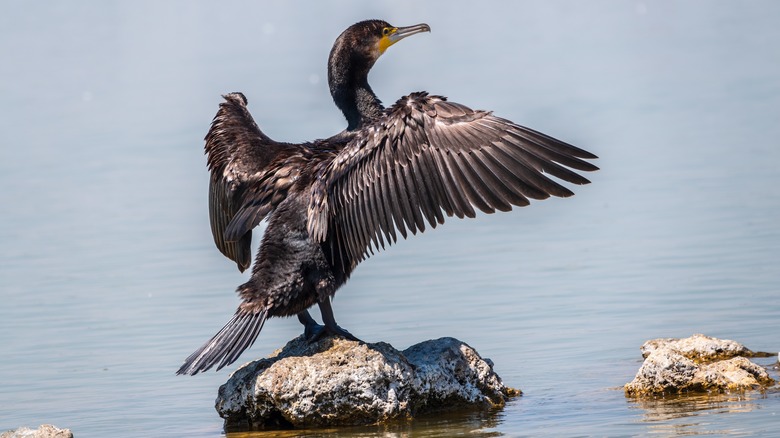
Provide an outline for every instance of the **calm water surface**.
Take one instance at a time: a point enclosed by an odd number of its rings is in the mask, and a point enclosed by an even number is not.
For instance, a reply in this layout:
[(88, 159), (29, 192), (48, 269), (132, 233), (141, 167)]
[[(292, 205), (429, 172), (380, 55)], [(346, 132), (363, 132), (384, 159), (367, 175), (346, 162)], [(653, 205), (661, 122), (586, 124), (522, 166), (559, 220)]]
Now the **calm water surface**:
[[(329, 136), (346, 126), (327, 92), (325, 63), (333, 40), (346, 26), (364, 18), (380, 17), (399, 25), (427, 22), (434, 31), (396, 45), (377, 63), (370, 80), (386, 104), (411, 91), (426, 90), (528, 125), (599, 154), (601, 171), (571, 199), (546, 201), (512, 212), (456, 222), (396, 246), (362, 264), (334, 304), (340, 323), (364, 340), (389, 342), (399, 348), (442, 335), (461, 338), (492, 359), (505, 382), (526, 392), (500, 412), (421, 419), (411, 425), (259, 434), (254, 436), (404, 437), (409, 436), (583, 436), (768, 435), (778, 430), (780, 391), (642, 402), (626, 399), (619, 387), (631, 380), (640, 364), (639, 346), (645, 339), (698, 333), (738, 340), (754, 350), (777, 351), (780, 304), (780, 122), (780, 3), (772, 1), (596, 2), (545, 1), (486, 4), (479, 2), (263, 2), (47, 2), (35, 4), (11, 0), (0, 4), (0, 240), (0, 430), (49, 423), (73, 429), (77, 437), (218, 436), (225, 434), (212, 402), (228, 371), (183, 378), (173, 375), (183, 359), (222, 326), (239, 303), (232, 290), (247, 278), (213, 248), (206, 208), (207, 175), (201, 142), (223, 92), (242, 90), (259, 125), (273, 139), (299, 141)], [(242, 360), (265, 356), (301, 332), (296, 319), (272, 320)]]

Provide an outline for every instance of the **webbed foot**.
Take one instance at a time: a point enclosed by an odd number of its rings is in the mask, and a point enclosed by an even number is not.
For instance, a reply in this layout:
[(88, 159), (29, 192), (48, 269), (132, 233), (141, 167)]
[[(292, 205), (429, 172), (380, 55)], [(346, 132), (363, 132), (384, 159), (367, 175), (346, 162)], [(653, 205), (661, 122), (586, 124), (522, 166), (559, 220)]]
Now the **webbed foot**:
[(300, 322), (304, 325), (304, 335), (306, 339), (310, 344), (322, 338), (323, 334), (325, 330), (325, 326), (318, 324), (311, 316), (307, 310), (298, 313), (298, 318)]
[(324, 328), (323, 333), (319, 336), (321, 337), (327, 334), (330, 335), (338, 335), (357, 342), (363, 342), (348, 331), (338, 326), (333, 315), (333, 311), (331, 306), (330, 299), (326, 299), (318, 303), (320, 308), (324, 324)]
[(323, 317), (324, 325), (318, 324), (311, 316), (307, 310), (298, 313), (298, 319), (304, 326), (304, 335), (308, 342), (312, 343), (323, 339), (324, 337), (337, 335), (358, 342), (362, 341), (343, 328), (336, 324), (330, 303), (330, 300), (318, 303)]

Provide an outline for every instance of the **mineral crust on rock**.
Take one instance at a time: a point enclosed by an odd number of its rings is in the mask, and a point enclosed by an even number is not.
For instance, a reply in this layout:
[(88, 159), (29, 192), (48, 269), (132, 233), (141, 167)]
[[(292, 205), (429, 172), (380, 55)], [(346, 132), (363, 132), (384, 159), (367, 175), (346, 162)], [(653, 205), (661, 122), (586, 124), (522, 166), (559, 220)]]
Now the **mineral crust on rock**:
[(55, 426), (49, 424), (45, 424), (36, 429), (31, 429), (26, 427), (22, 427), (0, 433), (0, 438), (73, 438), (72, 432), (68, 429), (61, 429)]
[(454, 338), (444, 338), (423, 342), (400, 352), (387, 343), (364, 344), (333, 336), (310, 344), (301, 335), (268, 358), (248, 363), (238, 369), (220, 389), (215, 408), (223, 418), (227, 429), (242, 428), (304, 427), (368, 424), (399, 419), (407, 419), (423, 413), (473, 406), (486, 407), (502, 407), (509, 398), (521, 392), (505, 386), (493, 370), (492, 363), (480, 357), (478, 353), (466, 344)]
[(766, 353), (755, 353), (738, 342), (731, 340), (719, 339), (699, 334), (695, 334), (687, 338), (662, 338), (650, 340), (644, 343), (640, 349), (644, 358), (646, 358), (657, 349), (670, 348), (678, 352), (689, 359), (699, 362), (710, 362), (724, 359), (728, 359), (739, 356), (746, 357), (762, 356)]
[(645, 359), (634, 379), (623, 387), (627, 396), (649, 396), (695, 392), (716, 391), (720, 392), (759, 389), (773, 385), (774, 381), (763, 367), (750, 361), (745, 357), (766, 357), (768, 353), (754, 352), (734, 341), (714, 338), (698, 334), (688, 338), (680, 339), (673, 338), (649, 340), (640, 348)]

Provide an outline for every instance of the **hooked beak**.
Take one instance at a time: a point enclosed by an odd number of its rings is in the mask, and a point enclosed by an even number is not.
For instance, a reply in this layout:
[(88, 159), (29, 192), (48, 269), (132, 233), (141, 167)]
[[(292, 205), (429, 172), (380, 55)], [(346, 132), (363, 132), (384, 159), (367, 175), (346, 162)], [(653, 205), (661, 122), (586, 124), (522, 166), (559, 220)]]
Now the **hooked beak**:
[(430, 27), (424, 23), (406, 27), (400, 27), (396, 28), (395, 32), (391, 33), (388, 37), (392, 45), (404, 38), (418, 33), (427, 32), (431, 31)]
[(412, 35), (423, 32), (430, 32), (430, 27), (424, 23), (414, 25), (412, 26), (393, 28), (391, 32), (380, 40), (379, 46), (380, 54), (384, 53), (385, 50), (392, 45), (405, 38)]

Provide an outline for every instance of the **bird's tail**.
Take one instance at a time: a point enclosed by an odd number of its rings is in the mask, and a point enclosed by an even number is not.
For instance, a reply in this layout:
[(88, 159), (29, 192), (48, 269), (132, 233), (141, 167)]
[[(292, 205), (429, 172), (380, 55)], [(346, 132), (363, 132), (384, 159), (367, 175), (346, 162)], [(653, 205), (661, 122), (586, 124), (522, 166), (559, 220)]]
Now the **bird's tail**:
[(261, 330), (267, 317), (267, 311), (252, 312), (239, 309), (228, 323), (212, 338), (188, 357), (179, 369), (176, 374), (194, 375), (209, 369), (218, 363), (217, 370), (233, 363), (247, 348), (251, 347)]

